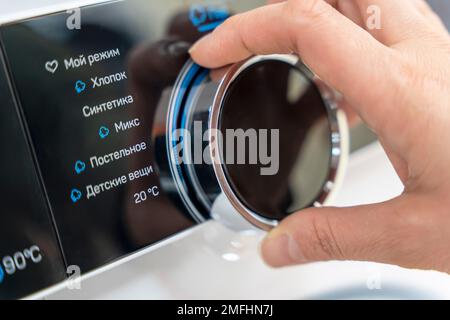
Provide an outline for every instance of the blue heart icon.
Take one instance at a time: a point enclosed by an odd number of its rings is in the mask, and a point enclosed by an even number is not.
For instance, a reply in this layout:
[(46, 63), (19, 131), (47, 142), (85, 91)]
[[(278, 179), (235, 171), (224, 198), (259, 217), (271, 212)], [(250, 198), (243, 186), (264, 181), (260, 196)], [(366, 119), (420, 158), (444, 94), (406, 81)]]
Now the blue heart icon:
[(81, 162), (80, 160), (75, 163), (75, 170), (77, 174), (79, 174), (84, 171), (85, 171), (86, 167), (86, 165), (82, 160)]
[(78, 94), (82, 92), (86, 89), (86, 85), (83, 81), (79, 80), (77, 81), (76, 81), (75, 85), (75, 89)]
[(75, 203), (81, 199), (82, 195), (81, 191), (80, 191), (77, 189), (73, 189), (71, 192), (70, 197), (73, 203)]
[(101, 139), (103, 139), (107, 137), (110, 133), (110, 131), (107, 127), (103, 126), (101, 127), (100, 127), (99, 131), (99, 135)]

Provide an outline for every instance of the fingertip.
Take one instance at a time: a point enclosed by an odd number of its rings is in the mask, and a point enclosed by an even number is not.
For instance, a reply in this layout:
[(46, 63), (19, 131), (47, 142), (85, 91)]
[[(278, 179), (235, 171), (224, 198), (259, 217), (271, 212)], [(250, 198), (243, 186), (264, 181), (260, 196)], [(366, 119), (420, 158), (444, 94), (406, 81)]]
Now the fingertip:
[(271, 267), (277, 268), (299, 264), (306, 263), (306, 260), (299, 249), (298, 245), (292, 236), (281, 229), (276, 228), (265, 237), (260, 246), (260, 254), (265, 263)]
[(212, 67), (211, 62), (212, 62), (209, 56), (208, 52), (210, 51), (209, 46), (210, 46), (210, 42), (211, 34), (207, 34), (209, 35), (206, 35), (200, 39), (195, 43), (193, 45), (189, 50), (189, 54), (190, 54), (192, 59), (197, 63), (203, 66), (210, 68)]
[(260, 247), (260, 253), (263, 260), (268, 266), (275, 268), (279, 268), (288, 264), (290, 261), (286, 255), (284, 248), (287, 244), (287, 237), (281, 235), (275, 240), (268, 235), (267, 237), (262, 240)]

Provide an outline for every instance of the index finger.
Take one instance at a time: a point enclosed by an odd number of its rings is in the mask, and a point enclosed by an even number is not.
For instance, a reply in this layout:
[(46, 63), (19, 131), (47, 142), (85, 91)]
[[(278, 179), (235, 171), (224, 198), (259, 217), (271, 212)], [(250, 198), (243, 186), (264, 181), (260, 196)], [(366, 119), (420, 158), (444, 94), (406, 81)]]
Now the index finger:
[(371, 127), (375, 128), (382, 122), (381, 115), (386, 114), (389, 104), (383, 104), (375, 110), (368, 110), (368, 106), (380, 103), (380, 95), (386, 99), (393, 85), (386, 76), (386, 70), (391, 69), (393, 51), (376, 40), (369, 33), (341, 14), (324, 0), (302, 0), (273, 4), (231, 17), (211, 34), (202, 39), (191, 48), (190, 54), (196, 62), (207, 67), (214, 68), (240, 61), (254, 54), (295, 53), (325, 82), (342, 93), (351, 104), (359, 108), (358, 112)]

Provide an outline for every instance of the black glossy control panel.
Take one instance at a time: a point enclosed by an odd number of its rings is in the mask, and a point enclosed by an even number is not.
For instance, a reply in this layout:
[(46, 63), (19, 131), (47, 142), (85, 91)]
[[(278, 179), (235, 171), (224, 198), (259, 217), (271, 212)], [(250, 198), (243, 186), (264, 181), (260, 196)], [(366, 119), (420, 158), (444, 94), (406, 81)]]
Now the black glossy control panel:
[(193, 42), (220, 24), (232, 13), (249, 9), (264, 2), (258, 0), (241, 3), (234, 1), (161, 1), (130, 0), (109, 2), (11, 23), (1, 26), (2, 66), (0, 73), (1, 123), (0, 140), (2, 147), (1, 167), (0, 266), (0, 298), (19, 298), (61, 282), (67, 275), (67, 269), (85, 273), (168, 237), (201, 222), (190, 214), (177, 198), (166, 169), (167, 157), (165, 136), (168, 100), (177, 77), (189, 57), (187, 51)]
[(1, 205), (0, 228), (0, 298), (5, 299), (19, 297), (57, 282), (65, 278), (64, 265), (49, 211), (27, 141), (22, 127), (17, 116), (17, 109), (10, 92), (7, 79), (5, 73), (0, 69), (0, 97), (1, 101), (0, 116), (0, 146), (1, 150), (0, 163), (0, 201)]

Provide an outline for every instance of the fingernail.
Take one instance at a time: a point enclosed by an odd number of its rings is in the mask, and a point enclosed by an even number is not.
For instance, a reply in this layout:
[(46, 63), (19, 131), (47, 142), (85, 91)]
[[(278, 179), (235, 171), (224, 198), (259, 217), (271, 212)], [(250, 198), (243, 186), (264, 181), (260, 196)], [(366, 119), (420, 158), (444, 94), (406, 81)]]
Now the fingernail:
[(263, 241), (261, 245), (261, 254), (263, 258), (267, 264), (273, 267), (279, 267), (306, 263), (307, 261), (300, 248), (297, 242), (291, 235), (275, 228), (273, 231), (269, 233)]
[(188, 52), (191, 54), (196, 51), (201, 44), (206, 41), (208, 41), (208, 40), (211, 35), (211, 33), (208, 34), (204, 36), (192, 45)]
[(198, 44), (196, 43), (193, 45), (192, 45), (188, 51), (189, 54), (192, 54), (196, 48), (196, 44)]

